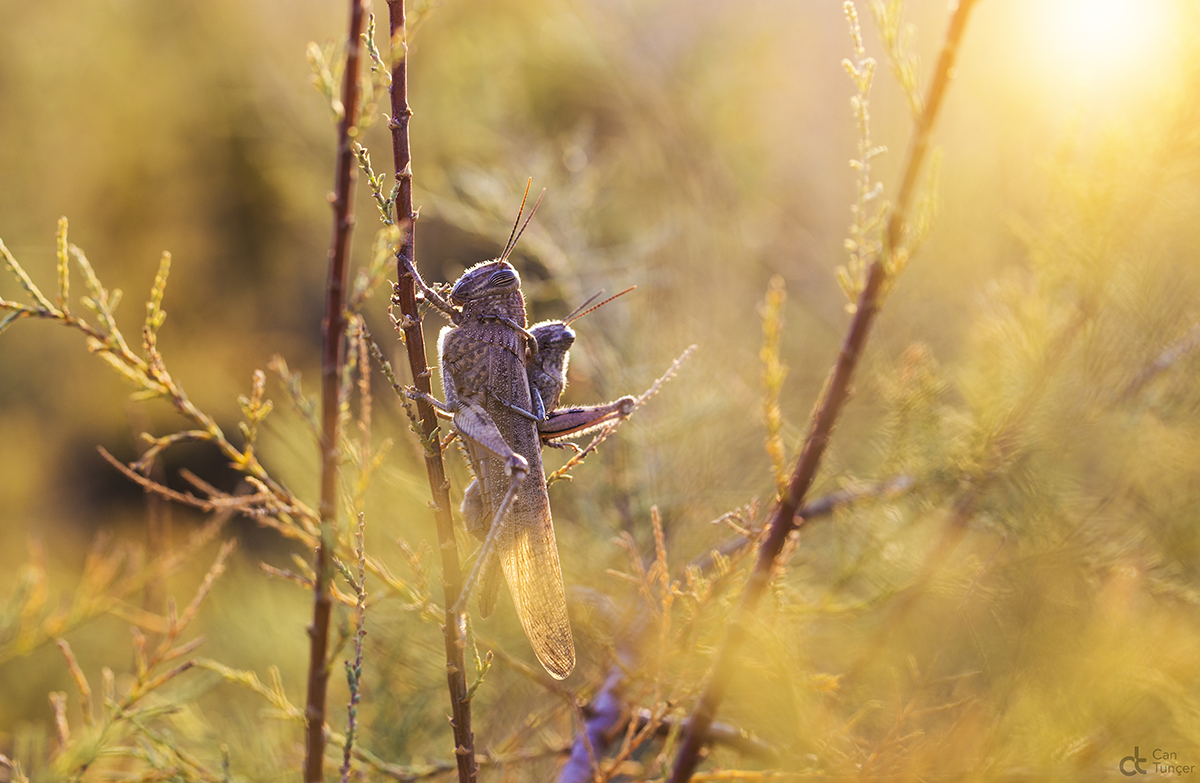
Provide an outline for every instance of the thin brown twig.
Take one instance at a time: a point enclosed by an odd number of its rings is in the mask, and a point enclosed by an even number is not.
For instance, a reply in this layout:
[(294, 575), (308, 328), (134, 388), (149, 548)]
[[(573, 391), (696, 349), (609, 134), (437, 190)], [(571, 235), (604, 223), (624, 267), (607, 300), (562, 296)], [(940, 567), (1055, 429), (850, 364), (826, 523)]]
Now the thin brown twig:
[[(626, 690), (630, 672), (634, 669), (644, 639), (657, 624), (661, 640), (669, 632), (670, 604), (675, 592), (668, 573), (665, 544), (661, 520), (655, 507), (651, 513), (655, 536), (655, 557), (648, 569), (631, 535), (625, 534), (619, 544), (629, 555), (632, 574), (621, 575), (639, 588), (640, 598), (638, 608), (627, 627), (614, 640), (614, 658), (601, 688), (588, 703), (586, 720), (582, 721), (567, 762), (560, 771), (558, 783), (580, 783), (610, 779), (642, 744), (657, 732), (667, 708), (661, 692), (663, 658), (659, 657), (652, 700), (656, 707), (645, 721), (634, 720)], [(597, 761), (623, 733), (620, 745), (612, 757), (601, 766)], [(660, 595), (653, 594), (657, 585)]]
[(661, 376), (641, 395), (637, 399), (635, 403), (635, 409), (642, 406), (645, 402), (658, 393), (664, 384), (669, 381), (675, 376), (682, 365), (699, 346), (693, 344), (686, 349), (681, 355), (674, 360), (666, 372)]
[[(391, 68), (391, 117), (389, 123), (393, 143), (394, 175), (397, 186), (395, 221), (402, 229), (397, 261), (398, 276), (394, 299), (402, 314), (399, 322), (414, 384), (419, 391), (429, 395), (432, 391), (416, 294), (415, 269), (415, 222), (417, 217), (412, 198), (412, 174), (409, 127), (412, 112), (408, 104), (407, 85), (407, 37), (404, 0), (388, 0)], [(460, 620), (452, 611), (461, 593), (462, 577), (450, 506), (449, 487), (446, 478), (435, 410), (427, 401), (418, 400), (425, 463), (432, 497), (441, 561), (445, 614), (443, 628), (457, 770), (460, 783), (474, 783), (478, 775), (466, 674), (464, 630)]]
[(116, 581), (118, 568), (122, 560), (115, 549), (106, 554), (106, 538), (99, 535), (86, 562), (78, 595), (71, 605), (60, 608), (36, 623), (33, 627), (0, 645), (0, 664), (28, 654), (49, 640), (60, 637), (72, 629), (107, 612), (122, 616), (122, 601), (142, 589), (150, 579), (163, 577), (179, 569), (191, 555), (215, 536), (232, 515), (230, 511), (224, 510), (213, 515), (212, 519), (191, 533), (187, 542), (181, 547), (143, 565)]
[(323, 779), (326, 697), (329, 674), (327, 656), (329, 629), (332, 606), (333, 550), (337, 543), (338, 457), (341, 438), (340, 385), (345, 354), (345, 305), (348, 282), (349, 252), (354, 224), (353, 201), (357, 167), (352, 148), (352, 140), (358, 124), (361, 73), (359, 59), (365, 16), (364, 0), (350, 0), (349, 27), (341, 96), (342, 114), (338, 127), (337, 158), (333, 204), (334, 220), (327, 277), (321, 373), (321, 469), (319, 509), (320, 535), (314, 556), (314, 602), (306, 696), (305, 783), (320, 783)]
[(57, 741), (56, 754), (64, 754), (70, 745), (70, 730), (66, 715), (66, 705), (67, 697), (65, 692), (51, 692), (48, 697), (54, 712)]
[(94, 720), (91, 689), (68, 642), (60, 637), (56, 641), (66, 661), (73, 681), (80, 696), (82, 716), (85, 726), (92, 727)]
[[(457, 768), (457, 763), (446, 761), (435, 761), (423, 767), (406, 767), (384, 763), (372, 763), (372, 768), (388, 778), (403, 783), (410, 783), (440, 776)], [(477, 766), (496, 768), (566, 754), (569, 748), (564, 744), (537, 749), (515, 751), (505, 755), (481, 754), (474, 760)]]
[(236, 539), (229, 539), (222, 544), (215, 560), (203, 579), (194, 597), (182, 615), (176, 617), (172, 600), (168, 600), (168, 624), (164, 638), (158, 648), (152, 652), (147, 652), (147, 640), (137, 629), (133, 629), (135, 648), (136, 680), (117, 708), (117, 713), (122, 714), (145, 696), (194, 666), (195, 660), (188, 660), (150, 680), (150, 673), (161, 664), (190, 653), (202, 643), (203, 637), (175, 648), (170, 647), (195, 617), (200, 604), (223, 572), (226, 564), (237, 545)]
[(181, 504), (194, 507), (202, 511), (245, 511), (272, 498), (261, 494), (241, 496), (232, 496), (219, 492), (207, 499), (200, 498), (190, 493), (181, 493), (142, 475), (118, 460), (102, 447), (98, 445), (97, 450), (101, 456), (127, 478), (141, 486), (147, 491)]
[(20, 763), (8, 758), (0, 753), (0, 765), (4, 766), (12, 772), (12, 779), (13, 783), (29, 783), (29, 779), (24, 773)]
[[(915, 485), (914, 479), (906, 474), (884, 482), (864, 487), (841, 490), (822, 496), (808, 503), (797, 512), (798, 525), (831, 516), (835, 510), (872, 498), (886, 496), (894, 496), (911, 490)], [(712, 548), (708, 552), (692, 561), (691, 566), (707, 572), (713, 568), (718, 556), (726, 558), (740, 551), (759, 538), (760, 530), (750, 531), (751, 535), (737, 535)]]
[[(586, 447), (577, 450), (561, 467), (551, 472), (546, 479), (547, 486), (561, 480), (571, 480), (572, 478), (568, 471), (575, 467), (596, 450), (617, 428), (627, 417), (616, 419), (602, 426)], [(648, 389), (635, 399), (633, 410), (637, 410), (661, 390), (666, 383), (673, 379), (682, 365), (698, 347), (692, 344), (678, 357), (673, 362), (664, 374), (654, 381)]]
[[(709, 727), (708, 740), (711, 744), (723, 745), (744, 756), (768, 763), (779, 763), (779, 751), (770, 743), (732, 724), (715, 722)], [(656, 721), (655, 735), (665, 737), (681, 722), (686, 729), (687, 723), (671, 716), (661, 716)], [(641, 708), (634, 711), (633, 717), (640, 728), (649, 725), (654, 718), (651, 710)]]
[[(146, 492), (147, 554), (154, 559), (170, 549), (172, 508), (167, 500), (153, 492)], [(160, 615), (164, 614), (166, 601), (166, 583), (158, 580), (152, 580), (147, 583), (143, 597), (143, 608), (148, 612)], [(145, 410), (140, 406), (130, 408), (129, 415), (135, 433), (147, 433), (150, 427)], [(161, 485), (166, 483), (164, 462), (150, 457), (153, 461), (145, 475)], [(142, 444), (142, 454), (139, 463), (153, 447), (152, 442), (140, 437)], [(64, 246), (61, 253), (63, 270), (59, 273), (64, 276), (60, 290), (66, 286), (65, 273), (66, 251)], [(156, 287), (157, 291), (161, 300), (161, 289)], [(60, 242), (66, 238), (60, 234)]]
[[(165, 253), (151, 293), (150, 307), (143, 333), (144, 358), (134, 353), (117, 326), (113, 312), (119, 297), (103, 287), (92, 266), (81, 249), (66, 241), (67, 222), (64, 218), (59, 221), (58, 237), (61, 310), (55, 307), (37, 287), (0, 240), (0, 260), (16, 277), (36, 305), (25, 305), (0, 299), (0, 310), (14, 310), (11, 314), (0, 322), (0, 333), (18, 316), (46, 318), (85, 334), (89, 350), (107, 360), (113, 368), (135, 384), (145, 394), (167, 398), (178, 413), (198, 425), (198, 429), (180, 432), (161, 438), (149, 438), (150, 447), (133, 467), (140, 472), (147, 472), (151, 463), (165, 447), (189, 440), (211, 441), (248, 479), (255, 480), (280, 497), (295, 498), (268, 475), (251, 450), (238, 449), (229, 441), (215, 421), (192, 403), (181, 386), (168, 373), (157, 350), (156, 334), (165, 317), (160, 305), (169, 269), (170, 255)], [(74, 259), (83, 273), (88, 291), (88, 306), (96, 315), (101, 326), (95, 327), (70, 312), (66, 305), (66, 266), (68, 257)]]
[(349, 783), (352, 767), (352, 759), (357, 722), (357, 708), (361, 698), (361, 685), (363, 654), (363, 640), (366, 634), (364, 625), (367, 594), (365, 583), (366, 560), (365, 555), (365, 515), (360, 511), (356, 538), (357, 578), (353, 583), (356, 596), (354, 615), (356, 632), (354, 645), (355, 655), (353, 664), (346, 660), (345, 664), (350, 695), (347, 726), (343, 748), (343, 763), (340, 769), (342, 783)]
[(565, 685), (560, 681), (549, 676), (544, 670), (535, 668), (504, 651), (501, 646), (488, 637), (476, 633), (475, 638), (477, 644), (490, 649), (496, 661), (539, 685), (552, 694), (560, 698), (569, 705), (576, 705), (580, 704), (580, 699), (573, 690)]
[(885, 252), (871, 263), (864, 288), (860, 294), (851, 324), (831, 375), (826, 384), (814, 414), (807, 437), (784, 496), (775, 509), (753, 571), (729, 625), (725, 641), (717, 653), (709, 679), (693, 711), (672, 772), (671, 783), (687, 783), (698, 765), (702, 746), (722, 700), (733, 660), (745, 637), (748, 619), (769, 585), (779, 555), (797, 524), (796, 514), (814, 480), (839, 415), (850, 394), (850, 382), (870, 332), (891, 267), (900, 254), (907, 252), (903, 246), (907, 214), (935, 121), (952, 74), (959, 44), (975, 0), (961, 0), (952, 15), (923, 111), (917, 116), (896, 202), (887, 222)]

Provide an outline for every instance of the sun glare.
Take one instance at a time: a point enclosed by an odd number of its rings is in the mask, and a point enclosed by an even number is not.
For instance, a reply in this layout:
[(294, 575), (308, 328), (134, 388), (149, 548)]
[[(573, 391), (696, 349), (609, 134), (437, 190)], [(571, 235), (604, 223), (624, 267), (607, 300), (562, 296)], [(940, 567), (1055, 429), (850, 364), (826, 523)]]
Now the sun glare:
[(1077, 77), (1090, 77), (1107, 81), (1114, 77), (1137, 78), (1147, 76), (1149, 70), (1155, 65), (1169, 32), (1167, 0), (1044, 0), (1037, 4), (1043, 11), (1047, 46), (1055, 60)]

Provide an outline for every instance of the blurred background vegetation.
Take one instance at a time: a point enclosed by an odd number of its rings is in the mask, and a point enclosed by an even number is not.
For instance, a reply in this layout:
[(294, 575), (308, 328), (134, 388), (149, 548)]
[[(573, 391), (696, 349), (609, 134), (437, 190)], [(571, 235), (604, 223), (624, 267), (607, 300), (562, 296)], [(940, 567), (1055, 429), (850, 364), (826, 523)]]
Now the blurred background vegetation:
[[(1196, 237), (1200, 197), (1200, 13), (1191, 0), (984, 0), (973, 15), (937, 132), (936, 223), (888, 298), (814, 494), (910, 476), (912, 491), (850, 508), (806, 529), (759, 622), (721, 716), (776, 745), (786, 769), (833, 777), (1102, 780), (1137, 746), (1177, 752), (1179, 763), (1200, 763), (1200, 273)], [(661, 513), (673, 572), (730, 534), (710, 521), (757, 498), (765, 512), (775, 492), (763, 414), (761, 302), (773, 275), (785, 281), (783, 431), (791, 462), (849, 319), (835, 269), (846, 262), (858, 140), (842, 59), (854, 55), (841, 2), (630, 0), (442, 0), (413, 4), (410, 66), (418, 263), (428, 281), (444, 281), (500, 251), (527, 176), (549, 192), (515, 256), (533, 320), (561, 316), (599, 288), (638, 290), (579, 322), (567, 402), (586, 403), (642, 391), (692, 342), (700, 348), (672, 382), (551, 495), (565, 579), (578, 598), (572, 610), (581, 662), (567, 686), (590, 694), (608, 668), (612, 643), (595, 595), (630, 606), (637, 591), (605, 571), (630, 567), (613, 537), (624, 531), (652, 552), (651, 506)], [(252, 372), (278, 353), (316, 387), (335, 134), (324, 99), (310, 87), (305, 45), (343, 34), (345, 4), (314, 1), (186, 2), (0, 3), (0, 237), (36, 280), (53, 290), (56, 219), (63, 214), (106, 285), (126, 291), (122, 322), (133, 335), (162, 250), (175, 257), (160, 348), (194, 401), (233, 433)], [(44, 568), (46, 606), (70, 602), (98, 533), (116, 548), (146, 543), (147, 497), (101, 460), (94, 446), (136, 459), (134, 432), (168, 433), (181, 425), (167, 405), (130, 401), (129, 387), (85, 350), (78, 333), (23, 320), (0, 337), (0, 598), (13, 599)], [(204, 655), (263, 678), (274, 665), (293, 704), (302, 704), (310, 595), (261, 571), (260, 561), (287, 569), (297, 546), (245, 519), (225, 529), (242, 544), (197, 617)], [(452, 758), (437, 624), (394, 599), (369, 609), (361, 743), (385, 760), (409, 766)], [(174, 682), (168, 731), (198, 759), (248, 781), (294, 777), (301, 730), (270, 712), (262, 699), (205, 669)], [(68, 720), (82, 720), (66, 664), (51, 642), (19, 653), (0, 635), (0, 752), (49, 780), (56, 727), (48, 692), (68, 691)], [(420, 449), (385, 384), (377, 384), (376, 437), (398, 441), (367, 499), (367, 550), (399, 573), (408, 567), (396, 539), (434, 541)], [(475, 698), (478, 748), (532, 747), (570, 743), (571, 711), (514, 667), (495, 665)], [(870, 103), (875, 175), (888, 198), (913, 122), (863, 2), (866, 51), (880, 62)], [(689, 616), (661, 650), (677, 711), (687, 711), (737, 588), (733, 587)], [(267, 391), (278, 403), (260, 440), (263, 464), (315, 505), (317, 446), (273, 377)], [(130, 668), (129, 620), (149, 600), (134, 592), (120, 607), (66, 633), (87, 677)], [(904, 8), (923, 80), (945, 29), (945, 2), (912, 0)], [(238, 479), (215, 450), (184, 446), (167, 454), (165, 478), (177, 488), (182, 467), (231, 492)], [(537, 666), (508, 605), (476, 630), (498, 649)], [(216, 553), (211, 542), (166, 587), (185, 605)], [(367, 261), (378, 216), (360, 182), (355, 258)], [(560, 762), (554, 756), (484, 773), (486, 779), (546, 780)], [(366, 310), (374, 334), (395, 353), (382, 294)], [(366, 135), (377, 170), (390, 170), (390, 148), (382, 122)], [(204, 517), (174, 508), (170, 536), (180, 545)], [(329, 717), (341, 730), (347, 691), (335, 671)], [(447, 457), (456, 500), (470, 476), (453, 450)], [(718, 749), (715, 764), (761, 767)], [(3, 276), (0, 297), (19, 298), (16, 281)]]

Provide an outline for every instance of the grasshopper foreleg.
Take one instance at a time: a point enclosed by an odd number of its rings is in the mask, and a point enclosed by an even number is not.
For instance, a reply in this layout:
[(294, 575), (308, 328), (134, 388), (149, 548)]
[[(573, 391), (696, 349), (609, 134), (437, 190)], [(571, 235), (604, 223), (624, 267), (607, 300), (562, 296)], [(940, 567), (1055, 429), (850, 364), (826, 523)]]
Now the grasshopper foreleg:
[(525, 337), (527, 346), (530, 352), (532, 360), (536, 361), (539, 355), (539, 347), (537, 337), (535, 334), (508, 316), (497, 314), (486, 314), (482, 316), (482, 320), (499, 322), (504, 324)]
[(416, 286), (433, 306), (449, 318), (453, 322), (457, 322), (462, 312), (452, 305), (435, 290), (427, 285), (410, 259), (401, 254), (397, 254), (397, 258), (404, 264), (406, 273), (411, 275)]
[(531, 388), (531, 395), (533, 411), (527, 411), (515, 404), (509, 402), (492, 393), (494, 398), (508, 409), (521, 416), (540, 425), (547, 420), (546, 410), (540, 394), (536, 388)]
[(425, 401), (433, 407), (437, 415), (443, 418), (453, 419), (454, 415), (447, 405), (431, 395), (420, 391), (413, 387), (405, 387), (405, 394), (409, 399)]
[(450, 405), (441, 402), (431, 395), (409, 388), (405, 393), (412, 399), (426, 400), (442, 416), (453, 420), (454, 426), (459, 435), (470, 439), (483, 447), (505, 462), (505, 471), (510, 475), (524, 475), (528, 470), (528, 462), (511, 448), (486, 410), (472, 401), (460, 398)]

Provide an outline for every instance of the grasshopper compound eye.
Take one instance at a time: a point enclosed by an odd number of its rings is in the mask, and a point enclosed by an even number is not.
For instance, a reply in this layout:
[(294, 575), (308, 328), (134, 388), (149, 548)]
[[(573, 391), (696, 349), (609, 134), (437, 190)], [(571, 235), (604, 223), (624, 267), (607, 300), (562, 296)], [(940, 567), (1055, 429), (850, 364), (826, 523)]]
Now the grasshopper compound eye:
[(548, 347), (565, 349), (569, 349), (574, 343), (576, 336), (575, 332), (569, 327), (564, 324), (560, 328), (554, 329), (550, 332), (547, 341)]
[(496, 288), (501, 288), (508, 287), (516, 283), (518, 279), (515, 271), (508, 269), (501, 269), (490, 276), (488, 280), (489, 287)]

